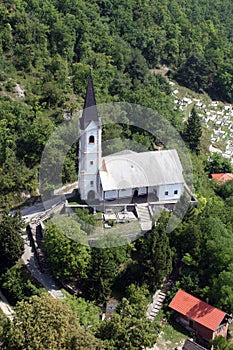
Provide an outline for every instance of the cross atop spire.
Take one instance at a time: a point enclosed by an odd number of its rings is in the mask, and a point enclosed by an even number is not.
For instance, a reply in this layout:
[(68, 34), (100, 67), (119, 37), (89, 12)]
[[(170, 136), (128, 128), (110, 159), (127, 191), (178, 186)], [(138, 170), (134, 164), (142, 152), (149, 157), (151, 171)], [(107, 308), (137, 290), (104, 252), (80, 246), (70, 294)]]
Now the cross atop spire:
[(90, 70), (90, 71), (86, 93), (85, 101), (82, 116), (80, 119), (80, 127), (83, 131), (91, 121), (95, 121), (98, 122), (99, 118), (96, 103), (94, 89), (92, 77), (92, 73), (91, 75), (92, 70)]

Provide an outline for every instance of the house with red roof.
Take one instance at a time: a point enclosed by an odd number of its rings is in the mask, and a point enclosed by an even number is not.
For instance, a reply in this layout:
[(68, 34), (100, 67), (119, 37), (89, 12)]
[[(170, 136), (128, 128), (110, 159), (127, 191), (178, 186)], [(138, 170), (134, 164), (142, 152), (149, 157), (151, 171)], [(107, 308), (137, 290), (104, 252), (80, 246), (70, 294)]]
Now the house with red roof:
[(221, 184), (227, 182), (225, 181), (233, 180), (233, 174), (231, 173), (217, 173), (215, 174), (211, 174), (211, 177), (217, 181), (217, 182)]
[(189, 294), (182, 290), (179, 290), (174, 297), (168, 306), (175, 312), (176, 316), (176, 320), (187, 329), (191, 331), (195, 332), (196, 339), (203, 345), (208, 348), (210, 340), (214, 339), (215, 337), (220, 335), (226, 338), (227, 334), (228, 326), (232, 319), (232, 317), (225, 312)]

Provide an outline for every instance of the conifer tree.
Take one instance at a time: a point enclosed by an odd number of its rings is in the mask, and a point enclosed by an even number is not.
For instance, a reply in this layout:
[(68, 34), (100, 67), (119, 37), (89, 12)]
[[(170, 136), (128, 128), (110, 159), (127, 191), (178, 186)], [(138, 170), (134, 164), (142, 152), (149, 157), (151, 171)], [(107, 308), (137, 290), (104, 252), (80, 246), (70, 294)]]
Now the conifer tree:
[(190, 150), (198, 154), (200, 150), (200, 139), (202, 134), (200, 118), (197, 113), (197, 111), (193, 108), (186, 124), (185, 130), (183, 134), (183, 138), (187, 145), (189, 146)]
[(144, 282), (147, 283), (151, 290), (153, 290), (161, 285), (165, 277), (171, 272), (172, 266), (172, 252), (169, 243), (169, 239), (166, 232), (166, 228), (168, 219), (168, 215), (164, 212), (161, 216), (156, 225), (148, 235), (148, 236), (143, 239), (140, 254), (140, 258), (143, 269), (144, 275)]

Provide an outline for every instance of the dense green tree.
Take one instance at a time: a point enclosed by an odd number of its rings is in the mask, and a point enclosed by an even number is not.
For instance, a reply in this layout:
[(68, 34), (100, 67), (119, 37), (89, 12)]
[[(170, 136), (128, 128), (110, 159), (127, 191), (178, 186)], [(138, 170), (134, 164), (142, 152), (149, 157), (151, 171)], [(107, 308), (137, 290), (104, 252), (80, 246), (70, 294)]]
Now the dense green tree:
[(232, 165), (229, 159), (225, 158), (219, 153), (216, 152), (210, 155), (206, 161), (206, 170), (209, 174), (220, 173), (230, 173), (233, 171), (232, 166)]
[(117, 265), (112, 254), (111, 249), (105, 248), (102, 249), (94, 248), (93, 247), (91, 257), (91, 263), (90, 268), (88, 272), (88, 277), (87, 284), (89, 297), (93, 300), (95, 300), (98, 302), (104, 302), (110, 296), (111, 292), (111, 287), (117, 272)]
[(230, 313), (232, 309), (233, 305), (233, 265), (231, 262), (230, 264), (226, 269), (221, 271), (218, 277), (213, 278), (213, 287), (210, 294), (215, 304), (224, 309), (225, 311)]
[(67, 218), (66, 220), (64, 219), (56, 221), (56, 227), (53, 223), (49, 222), (45, 230), (45, 235), (43, 241), (43, 246), (48, 256), (48, 261), (56, 277), (65, 278), (73, 276), (77, 278), (84, 277), (86, 276), (87, 269), (90, 259), (90, 248), (86, 245), (85, 237), (83, 241), (83, 233), (80, 228), (80, 224), (72, 219)]
[(12, 304), (16, 304), (16, 301), (27, 300), (33, 295), (39, 295), (45, 290), (40, 285), (31, 279), (28, 271), (26, 266), (22, 266), (18, 263), (7, 270), (1, 277), (1, 287), (8, 299)]
[(108, 349), (142, 349), (153, 346), (155, 344), (159, 328), (159, 327), (155, 321), (151, 322), (146, 316), (146, 308), (147, 306), (145, 292), (147, 291), (143, 288), (138, 288), (133, 285), (128, 288), (128, 298), (123, 298), (119, 305), (118, 304), (116, 313), (112, 315), (110, 320), (106, 320), (101, 323), (97, 336), (104, 340)]
[(67, 298), (64, 299), (64, 303), (68, 304), (71, 309), (76, 316), (80, 325), (86, 327), (95, 327), (99, 325), (100, 321), (101, 309), (93, 304), (94, 303), (85, 300), (84, 298), (78, 297), (76, 295), (72, 295), (72, 296), (64, 291), (63, 292)]
[(0, 271), (2, 272), (8, 268), (14, 265), (16, 261), (20, 258), (23, 253), (24, 249), (24, 244), (23, 239), (21, 235), (23, 226), (23, 222), (19, 213), (14, 215), (10, 215), (7, 213), (2, 213), (0, 217)]
[(233, 350), (233, 345), (232, 340), (228, 340), (222, 336), (217, 336), (212, 342), (211, 340), (211, 343), (214, 347), (216, 350)]
[(220, 196), (225, 199), (231, 197), (233, 192), (233, 180), (229, 180), (222, 184), (216, 186), (216, 193)]
[(0, 343), (4, 342), (3, 341), (4, 334), (5, 330), (8, 326), (9, 322), (9, 318), (8, 320), (5, 314), (4, 314), (2, 310), (0, 310)]
[(40, 297), (36, 296), (32, 297), (29, 301), (19, 302), (15, 308), (14, 318), (12, 322), (5, 330), (2, 348), (7, 350), (40, 349), (65, 349), (70, 350), (93, 349), (102, 349), (101, 342), (96, 339), (92, 334), (80, 327), (75, 316), (69, 307), (58, 300), (54, 299), (48, 294), (42, 294)]
[(166, 227), (168, 220), (168, 215), (164, 211), (161, 215), (156, 225), (145, 237), (141, 239), (139, 246), (139, 260), (142, 265), (144, 280), (148, 285), (152, 291), (161, 285), (165, 277), (171, 272), (172, 264), (172, 252), (169, 244), (169, 240), (168, 236), (166, 232)]
[(209, 86), (209, 77), (212, 72), (211, 72), (209, 63), (208, 63), (203, 54), (199, 52), (195, 53), (192, 53), (187, 59), (184, 65), (178, 71), (175, 76), (175, 78), (179, 82), (193, 90), (197, 92), (199, 92), (200, 89), (207, 90)]
[(200, 118), (198, 115), (197, 111), (193, 108), (187, 122), (185, 126), (185, 129), (183, 134), (183, 138), (191, 150), (192, 151), (198, 154), (200, 150), (200, 140), (202, 133)]

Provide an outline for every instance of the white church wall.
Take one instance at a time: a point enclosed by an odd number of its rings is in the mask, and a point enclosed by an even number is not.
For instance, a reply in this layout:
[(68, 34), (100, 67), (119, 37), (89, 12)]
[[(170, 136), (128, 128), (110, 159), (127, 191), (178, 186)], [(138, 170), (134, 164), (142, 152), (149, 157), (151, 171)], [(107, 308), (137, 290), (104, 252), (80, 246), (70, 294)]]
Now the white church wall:
[(108, 200), (109, 199), (116, 199), (117, 197), (117, 191), (115, 190), (111, 190), (113, 191), (105, 191), (104, 194), (104, 198)]
[(96, 175), (97, 163), (96, 154), (89, 154), (85, 157), (87, 158), (85, 164), (86, 162), (86, 168), (85, 166), (87, 173), (95, 173)]
[(97, 192), (96, 181), (96, 175), (94, 174), (87, 174), (85, 175), (84, 184), (84, 193), (86, 194), (85, 196), (87, 200), (88, 192), (92, 190), (96, 192)]
[(168, 185), (163, 185), (159, 186), (158, 193), (159, 200), (164, 200), (179, 199), (181, 195), (183, 192), (183, 184), (172, 184)]
[(125, 189), (119, 190), (119, 198), (122, 198), (131, 197), (133, 193), (132, 194), (132, 190), (131, 188), (129, 189)]
[(86, 129), (84, 133), (81, 134), (79, 144), (80, 150), (83, 150), (79, 154), (79, 182), (81, 197), (84, 201), (88, 199), (88, 193), (93, 190), (96, 193), (95, 198), (100, 197), (97, 195), (98, 191), (98, 172), (100, 163), (101, 155), (101, 130), (95, 122), (91, 122)]

